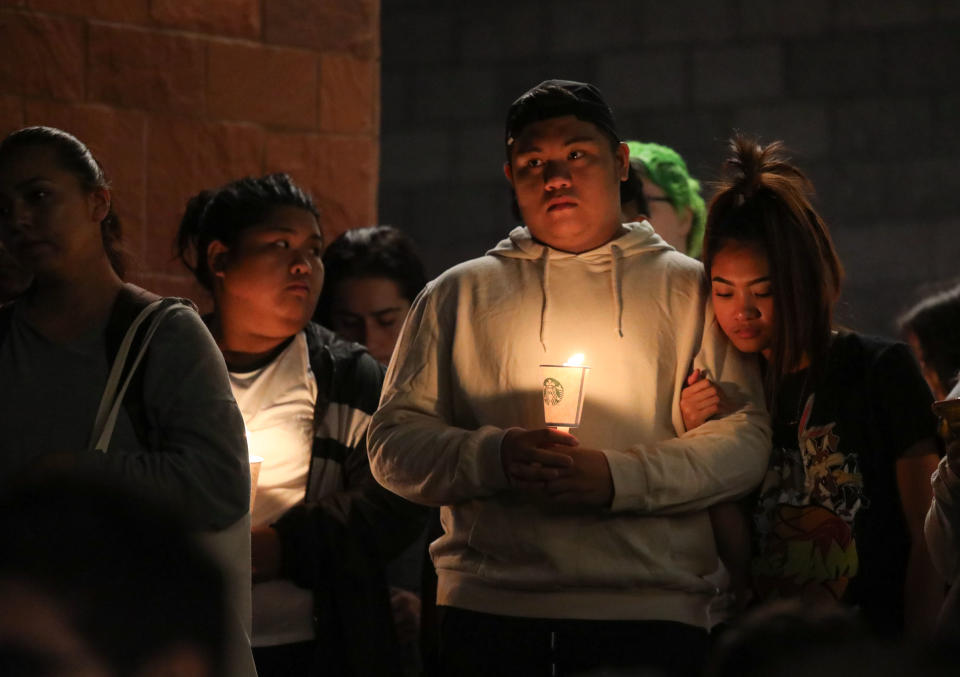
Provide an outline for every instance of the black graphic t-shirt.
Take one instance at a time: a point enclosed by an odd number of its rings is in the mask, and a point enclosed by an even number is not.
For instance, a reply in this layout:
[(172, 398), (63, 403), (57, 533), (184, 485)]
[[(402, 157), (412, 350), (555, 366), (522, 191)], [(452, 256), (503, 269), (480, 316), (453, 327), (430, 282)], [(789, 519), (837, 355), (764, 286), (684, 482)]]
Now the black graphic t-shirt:
[(903, 626), (903, 591), (910, 541), (899, 496), (895, 467), (897, 459), (916, 442), (935, 435), (936, 421), (931, 411), (932, 395), (906, 345), (845, 332), (834, 336), (824, 370), (815, 384), (807, 369), (787, 376), (778, 394), (770, 465), (761, 487), (754, 515), (754, 558), (751, 566), (757, 599), (768, 600), (780, 597), (800, 597), (811, 602), (831, 598), (859, 608), (864, 619), (879, 633), (897, 633)]

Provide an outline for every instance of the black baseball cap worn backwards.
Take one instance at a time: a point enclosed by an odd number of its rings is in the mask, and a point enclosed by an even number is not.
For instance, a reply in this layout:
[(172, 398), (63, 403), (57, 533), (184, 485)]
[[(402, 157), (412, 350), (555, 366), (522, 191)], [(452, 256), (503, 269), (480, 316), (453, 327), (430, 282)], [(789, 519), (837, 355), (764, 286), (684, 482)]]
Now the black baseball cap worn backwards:
[(523, 128), (532, 123), (561, 116), (572, 115), (584, 121), (592, 123), (619, 142), (620, 137), (616, 130), (612, 111), (599, 90), (592, 84), (566, 80), (551, 79), (543, 82), (524, 93), (511, 104), (507, 114), (505, 139), (507, 157), (509, 161), (511, 147)]

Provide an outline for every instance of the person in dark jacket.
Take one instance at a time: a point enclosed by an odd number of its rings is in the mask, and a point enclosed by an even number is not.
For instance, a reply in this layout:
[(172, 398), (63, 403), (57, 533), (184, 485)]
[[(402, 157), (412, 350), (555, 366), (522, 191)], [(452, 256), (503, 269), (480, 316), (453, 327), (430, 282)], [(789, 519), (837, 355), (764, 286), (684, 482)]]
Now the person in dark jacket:
[(227, 362), (232, 388), (245, 422), (251, 454), (263, 457), (252, 513), (252, 551), (254, 590), (252, 643), (260, 677), (275, 675), (374, 675), (398, 673), (401, 668), (383, 565), (419, 534), (425, 513), (379, 487), (370, 475), (365, 444), (366, 426), (378, 402), (384, 368), (360, 346), (337, 339), (331, 331), (309, 322), (323, 283), (322, 246), (318, 212), (311, 199), (283, 173), (256, 178), (244, 178), (191, 198), (181, 223), (177, 242), (181, 258), (213, 296), (214, 312), (207, 322)]

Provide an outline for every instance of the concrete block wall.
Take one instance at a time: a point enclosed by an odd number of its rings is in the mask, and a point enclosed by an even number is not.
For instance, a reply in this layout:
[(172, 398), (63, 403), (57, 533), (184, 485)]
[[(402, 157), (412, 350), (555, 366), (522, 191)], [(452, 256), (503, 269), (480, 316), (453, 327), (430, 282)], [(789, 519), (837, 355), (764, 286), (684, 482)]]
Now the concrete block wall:
[(181, 265), (172, 259), (171, 242), (187, 199), (199, 191), (245, 175), (284, 170), (312, 192), (323, 210), (324, 235), (331, 239), (345, 229), (375, 222), (379, 158), (380, 6), (376, 0), (11, 0), (0, 0), (0, 135), (24, 125), (49, 124), (69, 130), (88, 144), (103, 164), (114, 185), (114, 199), (125, 228), (126, 244), (132, 256), (132, 280), (160, 293), (185, 295), (205, 301)]
[(382, 145), (379, 219), (405, 228), (415, 236), (432, 273), (487, 250), (514, 224), (503, 174), (502, 124), (509, 103), (526, 89), (549, 76), (582, 79), (598, 84), (611, 102), (625, 137), (664, 142), (682, 153), (699, 179), (716, 179), (731, 130), (750, 131), (764, 140), (783, 139), (817, 185), (819, 205), (831, 226), (848, 274), (839, 320), (861, 330), (891, 335), (893, 318), (916, 297), (917, 290), (960, 278), (960, 5), (953, 0), (694, 0), (620, 2), (616, 0), (490, 0), (484, 3), (438, 3), (427, 0), (391, 0), (383, 4)]

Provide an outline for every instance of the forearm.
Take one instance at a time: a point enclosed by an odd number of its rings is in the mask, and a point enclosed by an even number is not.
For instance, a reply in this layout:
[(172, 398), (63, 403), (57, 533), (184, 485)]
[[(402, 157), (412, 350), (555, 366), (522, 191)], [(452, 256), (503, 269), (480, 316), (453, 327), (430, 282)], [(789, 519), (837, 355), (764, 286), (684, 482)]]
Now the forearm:
[[(234, 523), (249, 510), (250, 480), (244, 423), (233, 397), (223, 357), (209, 333), (193, 310), (183, 306), (166, 317), (152, 340), (147, 356), (139, 368), (143, 375), (141, 398), (145, 417), (144, 445), (130, 448), (133, 443), (116, 438), (108, 453), (92, 452), (85, 457), (84, 462), (114, 473), (147, 491), (153, 491), (180, 507), (198, 529), (220, 530)], [(128, 448), (118, 448), (117, 444), (127, 444)]]
[(933, 566), (923, 539), (919, 539), (911, 547), (908, 563), (904, 591), (904, 629), (907, 636), (919, 639), (929, 639), (933, 634), (938, 616), (944, 600), (945, 592), (945, 583)]
[(764, 404), (763, 390), (756, 361), (736, 350), (723, 335), (714, 318), (712, 306), (707, 302), (703, 322), (703, 335), (692, 365), (709, 378), (717, 389), (722, 403), (718, 415), (692, 430), (685, 430), (680, 404), (682, 386), (687, 380), (689, 359), (684, 352), (679, 353), (672, 413), (673, 426), (679, 436), (651, 443), (638, 444), (624, 451), (606, 451), (614, 484), (613, 510), (636, 510), (648, 513), (667, 514), (701, 510), (714, 504), (742, 497), (760, 484), (767, 468), (771, 446), (770, 422)]
[(348, 546), (353, 553), (366, 553), (366, 557), (381, 564), (400, 552), (421, 533), (426, 520), (427, 509), (409, 502), (386, 490), (373, 479), (369, 468), (365, 446), (361, 445), (351, 449), (344, 459), (342, 468), (343, 488), (318, 497), (308, 496), (305, 502), (293, 507), (272, 526), (279, 535), (283, 554), (283, 567), (290, 577), (309, 587), (315, 585), (324, 570), (324, 563), (337, 556)]
[(723, 419), (708, 422), (681, 437), (646, 445), (638, 445), (626, 451), (606, 452), (614, 482), (613, 510), (637, 510), (649, 513), (666, 514), (700, 510), (714, 504), (742, 497), (758, 486), (767, 467), (770, 450), (770, 433), (765, 414), (756, 409), (746, 409)]
[(346, 525), (347, 529), (360, 535), (378, 554), (383, 561), (389, 560), (404, 550), (423, 531), (428, 513), (427, 507), (406, 500), (382, 487), (371, 478), (369, 482), (359, 487), (334, 493), (315, 503), (306, 504), (305, 510), (308, 515), (314, 511), (319, 511)]
[(97, 451), (86, 452), (80, 457), (81, 464), (112, 474), (131, 484), (177, 505), (199, 530), (220, 530), (232, 524), (249, 510), (250, 478), (242, 421), (233, 401), (220, 403), (209, 403), (204, 409), (205, 422), (198, 426), (198, 411), (168, 412), (156, 428), (156, 443), (154, 448), (116, 448), (105, 454)]
[(729, 569), (736, 567), (745, 573), (749, 563), (751, 548), (751, 536), (749, 520), (746, 514), (742, 509), (740, 503), (731, 501), (715, 504), (709, 510), (710, 518), (719, 557)]
[(505, 430), (488, 425), (471, 431), (444, 424), (438, 417), (406, 410), (399, 410), (388, 404), (374, 415), (368, 438), (371, 470), (378, 482), (391, 491), (411, 501), (431, 506), (448, 505), (493, 494), (508, 487), (500, 458), (500, 447)]
[(352, 557), (362, 557), (366, 562), (365, 566), (383, 567), (390, 558), (401, 551), (421, 533), (426, 520), (426, 509), (406, 502), (375, 484), (370, 487), (335, 492), (318, 502), (304, 503), (293, 507), (272, 525), (279, 538), (281, 575), (302, 586), (311, 588), (321, 584), (329, 571), (330, 563), (350, 552)]
[(899, 495), (911, 541), (911, 546), (904, 590), (905, 631), (913, 637), (922, 638), (931, 637), (944, 598), (945, 582), (935, 569), (928, 552), (924, 531), (925, 517), (932, 500), (931, 475), (936, 473), (938, 461), (936, 444), (933, 438), (926, 438), (909, 447), (896, 462), (896, 470)]

